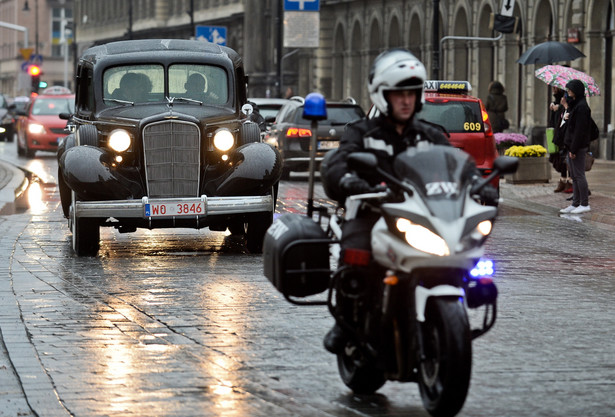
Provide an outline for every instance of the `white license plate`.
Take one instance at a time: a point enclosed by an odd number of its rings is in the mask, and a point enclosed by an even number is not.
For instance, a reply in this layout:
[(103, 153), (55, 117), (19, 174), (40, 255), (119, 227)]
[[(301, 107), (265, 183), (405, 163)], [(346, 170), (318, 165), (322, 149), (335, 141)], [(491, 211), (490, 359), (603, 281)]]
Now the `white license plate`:
[(339, 147), (339, 142), (337, 141), (321, 141), (319, 142), (318, 143), (318, 148), (319, 150), (330, 149), (335, 149)]
[(205, 202), (202, 201), (198, 202), (175, 202), (153, 203), (149, 203), (145, 204), (145, 216), (148, 217), (192, 216), (205, 214)]

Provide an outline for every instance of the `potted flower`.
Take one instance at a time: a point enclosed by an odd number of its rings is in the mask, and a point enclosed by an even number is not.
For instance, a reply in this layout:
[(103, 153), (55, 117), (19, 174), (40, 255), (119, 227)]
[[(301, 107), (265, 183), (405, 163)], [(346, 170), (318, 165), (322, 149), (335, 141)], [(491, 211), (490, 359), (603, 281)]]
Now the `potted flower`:
[(525, 145), (528, 139), (525, 135), (518, 133), (495, 133), (494, 136), (495, 141), (497, 150), (500, 155), (504, 155), (504, 152), (509, 148), (513, 146), (518, 146)]
[(548, 161), (546, 148), (540, 145), (532, 145), (528, 146), (512, 146), (505, 151), (505, 155), (519, 158), (519, 165), (517, 170), (514, 174), (510, 174), (505, 176), (506, 181), (514, 184), (519, 183), (544, 182), (549, 182), (551, 175), (551, 167)]

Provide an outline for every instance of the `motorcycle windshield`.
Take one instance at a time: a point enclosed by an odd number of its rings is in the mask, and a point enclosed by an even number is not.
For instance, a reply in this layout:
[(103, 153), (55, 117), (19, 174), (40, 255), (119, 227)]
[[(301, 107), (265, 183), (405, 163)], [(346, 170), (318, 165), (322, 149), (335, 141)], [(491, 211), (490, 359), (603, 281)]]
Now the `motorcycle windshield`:
[(410, 148), (396, 157), (393, 166), (395, 174), (398, 178), (412, 184), (420, 194), (432, 215), (448, 221), (452, 221), (461, 215), (465, 198), (465, 190), (472, 181), (477, 172), (472, 158), (466, 153), (454, 147), (431, 145)]

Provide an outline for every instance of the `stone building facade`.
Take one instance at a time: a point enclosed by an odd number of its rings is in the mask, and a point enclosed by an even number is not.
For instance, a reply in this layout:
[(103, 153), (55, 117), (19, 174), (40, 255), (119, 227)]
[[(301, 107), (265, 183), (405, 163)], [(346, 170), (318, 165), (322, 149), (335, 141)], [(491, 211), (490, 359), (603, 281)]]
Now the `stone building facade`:
[[(371, 61), (383, 50), (394, 47), (407, 47), (424, 62), (432, 77), (469, 80), (473, 86), (473, 94), (484, 99), (490, 82), (497, 79), (505, 85), (509, 104), (507, 115), (513, 130), (529, 134), (535, 142), (541, 142), (548, 115), (549, 87), (534, 77), (534, 71), (542, 65), (522, 65), (515, 62), (530, 46), (549, 40), (570, 42), (587, 56), (570, 62), (560, 62), (593, 75), (603, 94), (588, 99), (594, 118), (605, 135), (615, 123), (613, 53), (613, 35), (615, 31), (614, 0), (320, 0), (318, 48), (284, 48), (284, 0), (74, 0), (75, 11), (77, 55), (89, 46), (114, 40), (158, 37), (192, 38), (198, 25), (227, 27), (227, 45), (237, 50), (244, 58), (250, 77), (250, 96), (282, 96), (289, 87), (299, 96), (317, 90), (331, 100), (352, 96), (366, 109), (370, 104), (365, 84)], [(492, 14), (501, 12), (505, 1), (514, 4), (513, 15), (518, 18), (518, 33), (502, 35), (491, 28)], [(0, 0), (0, 4), (16, 0)]]

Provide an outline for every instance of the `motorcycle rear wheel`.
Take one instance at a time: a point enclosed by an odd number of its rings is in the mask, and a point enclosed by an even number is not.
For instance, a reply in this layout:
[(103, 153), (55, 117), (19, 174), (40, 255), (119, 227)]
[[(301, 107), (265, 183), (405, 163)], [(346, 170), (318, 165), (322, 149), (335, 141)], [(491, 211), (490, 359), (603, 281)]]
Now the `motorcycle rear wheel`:
[(451, 298), (435, 298), (428, 301), (426, 313), (426, 320), (421, 326), (424, 348), (424, 359), (420, 364), (418, 374), (420, 393), (424, 407), (433, 417), (455, 416), (462, 408), (466, 398), (470, 383), (472, 352), (470, 328), (467, 313), (461, 301)]
[(344, 350), (337, 355), (338, 369), (341, 378), (345, 385), (357, 394), (366, 395), (372, 394), (385, 384), (386, 379), (383, 371), (379, 369), (372, 363), (368, 360), (362, 357), (357, 357), (359, 354), (354, 346), (348, 344)]

